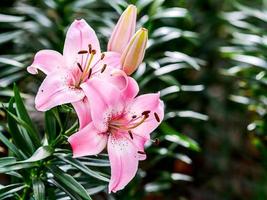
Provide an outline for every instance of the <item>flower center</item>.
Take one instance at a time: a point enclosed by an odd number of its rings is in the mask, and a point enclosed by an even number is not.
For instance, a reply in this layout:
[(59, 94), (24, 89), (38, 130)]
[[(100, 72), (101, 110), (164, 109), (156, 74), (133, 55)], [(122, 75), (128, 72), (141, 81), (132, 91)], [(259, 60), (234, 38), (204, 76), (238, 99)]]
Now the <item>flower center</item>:
[[(108, 65), (104, 64), (103, 63), (103, 67), (99, 70), (95, 71), (93, 71), (96, 65), (98, 65), (100, 61), (104, 59), (105, 55), (106, 54), (102, 53), (100, 58), (93, 64), (93, 60), (96, 54), (97, 53), (95, 49), (93, 49), (91, 44), (88, 45), (88, 50), (80, 50), (77, 54), (81, 56), (81, 62), (77, 62), (77, 66), (79, 69), (81, 73), (80, 72), (80, 77), (78, 81), (76, 82), (75, 87), (79, 87), (81, 83), (82, 83), (89, 79), (94, 74), (99, 72), (103, 73)], [(84, 59), (85, 56), (85, 61)]]
[[(149, 117), (149, 114), (152, 112), (148, 110), (143, 112), (139, 116), (135, 115), (132, 115), (131, 119), (124, 120), (124, 119), (120, 117), (116, 119), (116, 118), (111, 120), (109, 123), (109, 131), (111, 134), (119, 130), (126, 131), (128, 131), (129, 136), (133, 139), (133, 135), (132, 130), (133, 129), (139, 126), (145, 122)], [(154, 113), (155, 120), (156, 119), (159, 123), (159, 118), (157, 113)]]

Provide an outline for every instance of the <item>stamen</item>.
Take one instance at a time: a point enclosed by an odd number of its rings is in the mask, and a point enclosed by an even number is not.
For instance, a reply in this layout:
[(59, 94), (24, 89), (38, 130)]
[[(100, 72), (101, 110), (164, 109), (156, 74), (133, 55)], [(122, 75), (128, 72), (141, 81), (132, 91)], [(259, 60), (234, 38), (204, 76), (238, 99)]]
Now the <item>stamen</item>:
[(92, 51), (91, 49), (91, 54), (94, 54), (92, 55), (96, 54), (96, 50), (94, 48)]
[(105, 70), (107, 66), (107, 64), (104, 64), (101, 70), (101, 72), (102, 74)]
[(90, 79), (92, 72), (92, 68), (90, 68), (89, 71), (88, 75), (88, 79)]
[(101, 55), (101, 60), (103, 60), (105, 56), (105, 54), (103, 52)]
[(148, 110), (143, 112), (142, 111), (142, 115), (146, 115), (145, 116), (149, 114), (151, 111)]
[(157, 137), (154, 142), (156, 144), (154, 145), (159, 145), (160, 141)]
[(132, 139), (133, 139), (133, 135), (130, 129), (128, 132), (131, 138)]
[(88, 46), (89, 53), (91, 54), (92, 50), (92, 45), (90, 43)]
[(81, 72), (83, 72), (83, 71), (82, 67), (80, 63), (77, 63), (78, 66)]
[(87, 54), (89, 52), (86, 50), (82, 50), (77, 53), (79, 54)]
[(141, 154), (145, 154), (145, 152), (141, 151), (137, 151), (137, 153)]
[(158, 123), (159, 121), (160, 123), (160, 119), (157, 113), (154, 113), (154, 116)]

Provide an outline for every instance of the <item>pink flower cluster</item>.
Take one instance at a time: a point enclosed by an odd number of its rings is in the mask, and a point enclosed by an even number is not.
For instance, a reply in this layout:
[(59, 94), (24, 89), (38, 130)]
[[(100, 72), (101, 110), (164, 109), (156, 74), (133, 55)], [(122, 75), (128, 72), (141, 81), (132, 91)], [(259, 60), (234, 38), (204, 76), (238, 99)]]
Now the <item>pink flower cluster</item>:
[(139, 88), (137, 82), (129, 76), (133, 73), (143, 60), (148, 36), (147, 29), (141, 28), (135, 33), (137, 11), (135, 6), (131, 5), (123, 12), (113, 31), (107, 47), (107, 52), (101, 53), (99, 42), (93, 29), (83, 19), (74, 21), (68, 29), (63, 50), (63, 54), (52, 50), (41, 50), (35, 55), (33, 63), (27, 69), (30, 74), (37, 74), (39, 69), (45, 73), (46, 77), (40, 87), (35, 99), (36, 109), (40, 111), (46, 111), (56, 106), (68, 103), (72, 104), (76, 112), (79, 119), (79, 131), (70, 136), (68, 140), (72, 148), (74, 157), (78, 157), (99, 154), (107, 147), (111, 168), (111, 177), (109, 185), (109, 192), (115, 192), (124, 188), (135, 175), (137, 171), (139, 160), (143, 160), (147, 157), (144, 151), (144, 145), (150, 138), (150, 133), (157, 128), (163, 119), (164, 113), (164, 106), (159, 97), (159, 93), (146, 94), (138, 96)]

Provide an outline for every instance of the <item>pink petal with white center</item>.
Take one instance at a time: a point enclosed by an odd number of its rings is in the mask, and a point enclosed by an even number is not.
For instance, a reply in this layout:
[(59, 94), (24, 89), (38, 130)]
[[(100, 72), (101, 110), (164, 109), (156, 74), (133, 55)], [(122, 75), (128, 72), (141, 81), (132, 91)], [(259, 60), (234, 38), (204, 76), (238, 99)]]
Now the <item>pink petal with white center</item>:
[(62, 55), (59, 52), (51, 50), (42, 50), (38, 52), (37, 52), (34, 58), (34, 60), (32, 64), (28, 67), (27, 66), (27, 71), (32, 74), (36, 74), (38, 73), (38, 69), (45, 73), (45, 74), (49, 74), (61, 68), (65, 67), (65, 62)]
[(108, 140), (108, 153), (111, 166), (111, 177), (109, 185), (109, 193), (112, 192), (116, 192), (119, 190), (123, 189), (134, 177), (137, 171), (138, 167), (138, 160), (139, 160), (136, 146), (131, 143), (126, 137), (122, 137), (124, 136), (122, 135), (127, 133), (117, 133), (110, 135), (110, 136)]
[(114, 51), (120, 53), (122, 53), (125, 48), (133, 35), (135, 31), (136, 23), (137, 8), (133, 5), (129, 5), (125, 11), (123, 12), (114, 29), (108, 43), (108, 51)]
[(129, 105), (128, 110), (131, 115), (136, 115), (138, 116), (142, 114), (142, 112), (146, 111), (150, 111), (149, 116), (142, 124), (132, 130), (133, 132), (134, 133), (139, 135), (148, 139), (150, 138), (150, 133), (154, 131), (159, 125), (163, 119), (164, 117), (164, 105), (162, 101), (161, 101), (159, 97), (159, 93), (155, 93), (151, 94), (147, 94), (139, 96), (133, 101), (131, 105)]
[(82, 100), (85, 96), (83, 91), (81, 89), (77, 89), (70, 85), (73, 80), (72, 74), (66, 71), (60, 71), (57, 73), (49, 74), (44, 80), (40, 87), (36, 96), (35, 101), (36, 109), (40, 111), (45, 111), (50, 109), (56, 106), (61, 105), (67, 103), (71, 103)]
[[(82, 50), (88, 50), (88, 45), (91, 44), (92, 48), (92, 49), (96, 50), (97, 56), (94, 57), (98, 57), (99, 57), (100, 53), (100, 45), (94, 30), (88, 25), (84, 19), (80, 19), (82, 20), (76, 20), (72, 23), (67, 32), (64, 46), (63, 55), (68, 67), (77, 67), (75, 62), (81, 62), (82, 55), (79, 55), (78, 52)], [(98, 58), (94, 58), (92, 65), (97, 59)], [(86, 56), (84, 56), (84, 62)]]
[(92, 121), (90, 111), (90, 107), (89, 102), (87, 98), (88, 97), (83, 97), (85, 98), (80, 101), (79, 101), (72, 103), (73, 106), (77, 114), (79, 121), (79, 128), (80, 130), (85, 127), (88, 123)]
[(105, 80), (101, 80), (97, 78), (92, 78), (92, 79), (82, 84), (81, 83), (81, 87), (85, 93), (89, 101), (91, 109), (91, 115), (93, 122), (95, 126), (100, 132), (104, 132), (107, 131), (108, 127), (108, 121), (110, 117), (115, 115), (119, 115), (123, 112), (124, 106), (124, 102), (119, 89), (118, 89), (107, 81)]
[(71, 145), (73, 152), (73, 157), (78, 157), (90, 155), (94, 155), (98, 154), (106, 147), (107, 141), (107, 137), (108, 137), (106, 133), (101, 133), (94, 127), (93, 123), (90, 123), (82, 129), (76, 133), (75, 133), (68, 138), (68, 141)]

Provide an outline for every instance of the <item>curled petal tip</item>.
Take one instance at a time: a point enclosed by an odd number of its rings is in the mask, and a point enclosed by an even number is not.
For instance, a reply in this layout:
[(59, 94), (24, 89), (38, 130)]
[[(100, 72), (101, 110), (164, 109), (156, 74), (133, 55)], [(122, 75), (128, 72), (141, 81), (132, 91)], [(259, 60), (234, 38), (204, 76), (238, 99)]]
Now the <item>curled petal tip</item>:
[(123, 69), (127, 75), (129, 75), (133, 73), (142, 62), (142, 61), (144, 57), (146, 46), (148, 38), (148, 33), (147, 29), (143, 28), (140, 28), (136, 33), (131, 39), (131, 40), (124, 51), (123, 52), (121, 58), (121, 62)]
[(132, 5), (129, 5), (125, 11), (123, 12), (118, 21), (113, 31), (108, 44), (108, 51), (113, 51), (121, 53), (123, 52), (134, 33), (135, 32), (136, 22), (137, 10), (136, 6)]

